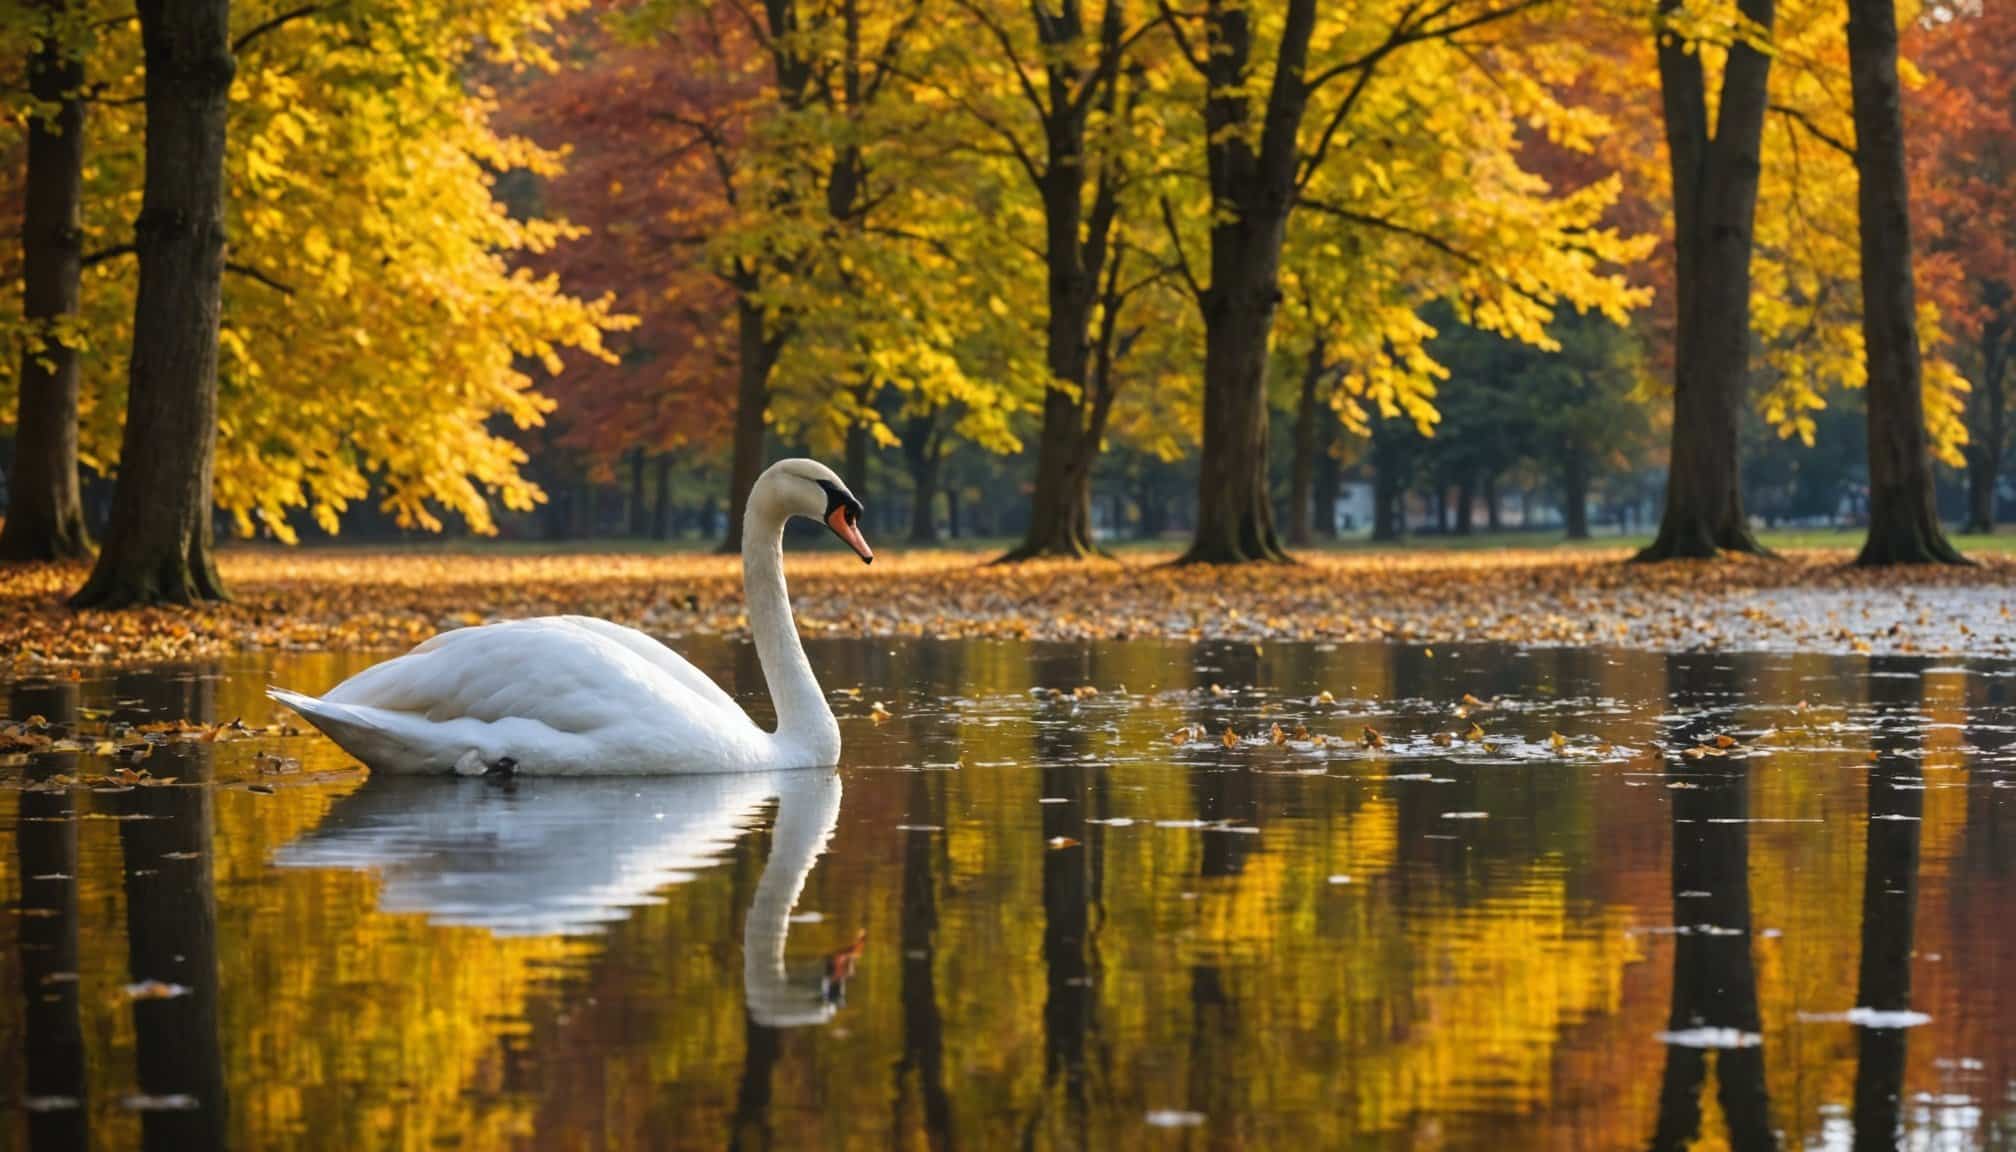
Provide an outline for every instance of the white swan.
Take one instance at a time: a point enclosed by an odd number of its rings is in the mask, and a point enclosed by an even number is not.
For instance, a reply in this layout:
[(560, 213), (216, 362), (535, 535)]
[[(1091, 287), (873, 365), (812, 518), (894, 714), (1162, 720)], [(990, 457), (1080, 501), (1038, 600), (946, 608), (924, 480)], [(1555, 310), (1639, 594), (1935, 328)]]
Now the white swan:
[(838, 1007), (855, 948), (787, 965), (786, 942), (791, 913), (837, 822), (842, 791), (837, 772), (817, 769), (639, 780), (522, 781), (507, 788), (488, 781), (452, 782), (377, 778), (337, 802), (314, 830), (280, 849), (274, 862), (283, 867), (370, 871), (380, 875), (378, 906), (387, 913), (423, 915), (432, 923), (482, 928), (500, 936), (575, 935), (600, 931), (719, 861), (756, 822), (768, 800), (777, 799), (770, 852), (744, 920), (743, 993), (752, 1018), (768, 1028), (824, 1024)]
[(858, 528), (861, 504), (830, 469), (810, 459), (789, 459), (766, 469), (751, 492), (744, 524), (743, 561), (747, 618), (778, 721), (775, 733), (761, 730), (731, 697), (686, 660), (642, 632), (599, 619), (565, 615), (449, 631), (341, 683), (320, 698), (275, 687), (267, 695), (293, 709), (375, 771), (412, 773), (509, 771), (529, 775), (634, 775), (767, 770), (835, 765), (840, 751), (839, 727), (799, 643), (782, 569), (782, 528), (795, 515), (821, 520), (867, 563), (874, 557)]

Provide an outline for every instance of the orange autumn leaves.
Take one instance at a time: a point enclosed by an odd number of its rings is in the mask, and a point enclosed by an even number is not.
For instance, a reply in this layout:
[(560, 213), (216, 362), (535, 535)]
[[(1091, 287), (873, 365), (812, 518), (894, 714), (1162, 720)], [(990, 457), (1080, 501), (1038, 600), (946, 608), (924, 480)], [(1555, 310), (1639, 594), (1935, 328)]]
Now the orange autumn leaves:
[[(894, 554), (867, 572), (846, 553), (795, 554), (787, 561), (801, 628), (809, 635), (1054, 640), (1290, 641), (1525, 644), (1670, 650), (1703, 647), (1774, 647), (1824, 651), (1986, 655), (2016, 653), (2016, 563), (1988, 556), (1980, 568), (1949, 573), (1875, 573), (1845, 568), (1846, 553), (1794, 553), (1775, 561), (1626, 566), (1621, 552), (1512, 550), (1494, 553), (1326, 554), (1289, 566), (1236, 569), (1170, 567), (1164, 554), (1133, 554), (1125, 563), (984, 566), (970, 552), (928, 551)], [(663, 636), (746, 633), (739, 566), (734, 558), (703, 555), (450, 553), (226, 551), (220, 564), (238, 599), (212, 608), (72, 613), (62, 602), (79, 573), (63, 566), (0, 572), (0, 643), (14, 672), (171, 660), (263, 649), (400, 651), (442, 630), (500, 619), (569, 612), (604, 617)]]

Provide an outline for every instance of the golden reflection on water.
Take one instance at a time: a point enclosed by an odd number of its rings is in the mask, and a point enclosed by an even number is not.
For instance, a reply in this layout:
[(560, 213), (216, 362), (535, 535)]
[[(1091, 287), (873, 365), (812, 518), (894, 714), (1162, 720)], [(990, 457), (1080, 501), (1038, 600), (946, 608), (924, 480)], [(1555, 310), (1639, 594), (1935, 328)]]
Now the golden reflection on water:
[[(2016, 817), (2011, 814), (2016, 694), (2007, 675), (1856, 659), (1358, 648), (849, 642), (813, 646), (843, 719), (848, 754), (827, 803), (794, 783), (711, 800), (682, 785), (640, 785), (639, 803), (722, 816), (655, 855), (650, 811), (600, 807), (564, 783), (368, 782), (317, 736), (172, 746), (147, 764), (194, 787), (22, 789), (58, 771), (96, 779), (106, 763), (69, 753), (10, 768), (0, 795), (0, 1084), (4, 1146), (421, 1148), (1344, 1147), (1533, 1149), (2006, 1146), (2015, 1140)], [(267, 719), (266, 682), (325, 687), (371, 658), (318, 655), (12, 688), (8, 713), (66, 721)], [(1540, 749), (1551, 731), (1643, 749), (1773, 729), (1750, 758), (1483, 756), (1471, 745), (1430, 757), (1359, 746), (1368, 724), (1395, 739), (1447, 727), (1464, 692), (1512, 702), (1477, 716), (1512, 751)], [(1320, 753), (1216, 740), (1227, 724), (1249, 737), (1278, 722), (1349, 741)], [(747, 648), (701, 644), (696, 661), (749, 692), (761, 684)], [(1865, 1029), (1840, 1018), (1857, 1007), (1927, 1014), (1922, 1027)], [(260, 776), (259, 751), (299, 757), (300, 774)], [(1032, 698), (1037, 686), (1101, 690), (1078, 702)], [(1212, 740), (1175, 747), (1168, 733), (1193, 722)], [(142, 979), (187, 992), (133, 999)]]

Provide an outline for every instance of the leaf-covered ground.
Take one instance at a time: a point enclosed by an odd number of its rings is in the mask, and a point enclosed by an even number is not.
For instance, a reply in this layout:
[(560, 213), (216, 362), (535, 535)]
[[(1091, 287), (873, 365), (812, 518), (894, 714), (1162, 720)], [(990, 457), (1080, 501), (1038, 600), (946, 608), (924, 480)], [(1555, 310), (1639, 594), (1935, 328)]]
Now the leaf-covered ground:
[[(985, 566), (970, 552), (887, 553), (868, 569), (844, 553), (800, 552), (787, 562), (801, 627), (807, 634), (1078, 639), (1148, 637), (1188, 639), (1481, 641), (1665, 649), (1707, 647), (2016, 656), (2016, 560), (1989, 556), (1979, 568), (1866, 572), (1846, 567), (1846, 552), (1801, 552), (1783, 559), (1633, 566), (1618, 552), (1507, 551), (1313, 555), (1297, 565), (1228, 569), (1169, 567), (1164, 556), (1133, 552), (1122, 562)], [(546, 555), (247, 550), (226, 552), (221, 565), (235, 601), (214, 608), (74, 613), (63, 602), (84, 576), (79, 567), (0, 570), (0, 649), (16, 671), (49, 665), (155, 661), (258, 648), (402, 649), (442, 629), (508, 618), (563, 612), (602, 616), (666, 636), (743, 630), (739, 561), (729, 557), (579, 553)]]

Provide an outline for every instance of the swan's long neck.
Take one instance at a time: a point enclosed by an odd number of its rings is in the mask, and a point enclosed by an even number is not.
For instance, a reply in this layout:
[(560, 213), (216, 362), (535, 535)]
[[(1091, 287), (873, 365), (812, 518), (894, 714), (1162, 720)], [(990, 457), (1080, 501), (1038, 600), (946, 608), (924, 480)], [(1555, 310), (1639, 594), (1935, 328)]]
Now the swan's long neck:
[(765, 1027), (788, 1027), (824, 1023), (834, 1011), (817, 986), (791, 983), (786, 969), (786, 941), (790, 917), (815, 862), (822, 855), (835, 827), (840, 808), (841, 788), (837, 774), (823, 773), (816, 779), (798, 779), (780, 793), (769, 855), (746, 916), (744, 928), (744, 994), (751, 1016)]
[(830, 766), (837, 763), (840, 747), (839, 727), (805, 654), (795, 625), (782, 565), (782, 535), (785, 519), (752, 502), (744, 524), (743, 565), (748, 621), (777, 719), (776, 740), (797, 754), (798, 762), (776, 765), (780, 767)]

